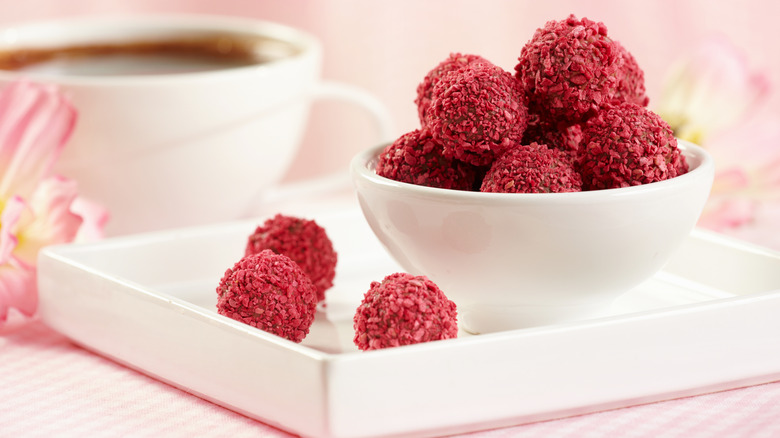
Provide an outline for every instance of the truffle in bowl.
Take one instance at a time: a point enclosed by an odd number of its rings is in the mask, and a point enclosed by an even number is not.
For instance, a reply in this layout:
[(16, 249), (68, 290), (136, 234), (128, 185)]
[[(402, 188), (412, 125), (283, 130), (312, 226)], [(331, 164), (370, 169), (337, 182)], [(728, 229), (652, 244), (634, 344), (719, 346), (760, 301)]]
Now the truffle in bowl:
[(384, 145), (359, 153), (351, 162), (351, 173), (361, 209), (370, 227), (393, 258), (409, 273), (429, 276), (457, 306), (461, 325), (470, 333), (483, 333), (550, 324), (598, 316), (606, 313), (616, 298), (654, 275), (689, 234), (696, 223), (709, 194), (714, 174), (713, 159), (704, 149), (679, 139), (678, 146), (688, 164), (688, 172), (666, 180), (628, 187), (561, 193), (491, 193), (437, 188), (401, 182), (377, 175), (375, 168)]

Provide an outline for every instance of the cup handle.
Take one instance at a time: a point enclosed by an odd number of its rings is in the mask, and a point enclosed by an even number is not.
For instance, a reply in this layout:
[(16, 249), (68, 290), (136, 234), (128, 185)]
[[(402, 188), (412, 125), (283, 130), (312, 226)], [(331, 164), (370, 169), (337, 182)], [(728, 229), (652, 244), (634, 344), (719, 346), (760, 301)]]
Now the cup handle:
[(381, 101), (371, 94), (364, 90), (358, 87), (342, 83), (330, 81), (322, 81), (315, 88), (312, 93), (313, 98), (319, 100), (336, 100), (352, 103), (364, 109), (371, 115), (374, 120), (378, 138), (377, 144), (383, 144), (392, 140), (393, 130), (392, 118), (387, 108)]
[[(270, 206), (276, 206), (287, 203), (315, 199), (320, 199), (330, 194), (337, 193), (351, 187), (351, 181), (348, 172), (336, 172), (318, 177), (289, 183), (280, 184), (263, 191), (258, 202), (260, 211), (255, 213), (266, 213)], [(314, 88), (311, 93), (312, 100), (332, 100), (351, 103), (366, 110), (373, 119), (377, 134), (377, 144), (385, 144), (391, 142), (394, 138), (392, 118), (386, 106), (377, 98), (370, 93), (358, 87), (342, 83), (330, 81), (321, 81)]]

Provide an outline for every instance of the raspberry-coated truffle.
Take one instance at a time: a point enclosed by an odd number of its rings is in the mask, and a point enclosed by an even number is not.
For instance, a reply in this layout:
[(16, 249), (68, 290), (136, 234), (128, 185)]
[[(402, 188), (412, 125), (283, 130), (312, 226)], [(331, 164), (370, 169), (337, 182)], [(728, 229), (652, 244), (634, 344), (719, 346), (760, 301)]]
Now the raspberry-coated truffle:
[(224, 274), (217, 288), (218, 299), (216, 308), (220, 314), (298, 343), (302, 341), (308, 333), (314, 319), (317, 300), (317, 294), (314, 286), (309, 278), (296, 263), (288, 257), (269, 250), (265, 250), (258, 253), (245, 256)]
[(433, 87), (440, 77), (447, 72), (457, 70), (474, 61), (488, 63), (486, 59), (478, 55), (455, 53), (451, 53), (448, 57), (427, 73), (417, 88), (417, 95), (415, 101), (417, 106), (420, 123), (424, 126), (426, 122), (426, 114), (430, 106)]
[(649, 183), (675, 177), (688, 171), (688, 165), (677, 146), (677, 141), (667, 123), (659, 116), (645, 107), (625, 102), (618, 105), (606, 107), (585, 123), (583, 127), (583, 136), (576, 164), (582, 177), (583, 189), (591, 190), (624, 187)]
[(622, 62), (618, 72), (618, 84), (616, 96), (616, 104), (624, 101), (636, 104), (642, 106), (648, 106), (649, 100), (646, 91), (644, 80), (644, 73), (638, 64), (634, 56), (618, 42), (614, 42), (622, 58)]
[(449, 300), (436, 284), (424, 276), (415, 276), (405, 273), (394, 273), (385, 277), (382, 282), (372, 282), (354, 316), (354, 327), (355, 331), (354, 342), (360, 350), (372, 350), (457, 337), (457, 312), (455, 303)]
[(515, 70), (515, 75), (519, 79), (532, 107), (538, 107), (552, 118), (572, 124), (581, 123), (591, 116), (599, 107), (614, 100), (619, 84), (616, 73), (621, 65), (621, 55), (615, 43), (608, 37), (606, 25), (584, 18), (580, 20), (571, 14), (566, 20), (547, 22), (543, 28), (539, 28), (521, 50)]
[(401, 136), (393, 143), (387, 146), (379, 156), (376, 168), (376, 173), (381, 176), (402, 182), (432, 187), (461, 190), (471, 190), (476, 176), (476, 168), (472, 165), (449, 158), (444, 157), (442, 147), (426, 132), (422, 130), (415, 130)]
[(480, 191), (485, 192), (514, 193), (531, 193), (572, 192), (581, 191), (581, 180), (579, 174), (575, 171), (571, 158), (566, 152), (535, 143), (528, 145), (521, 145), (511, 149), (496, 159), (485, 176)]
[(310, 278), (316, 288), (318, 301), (324, 300), (326, 292), (333, 284), (337, 262), (337, 254), (325, 230), (314, 221), (296, 217), (279, 214), (268, 219), (249, 236), (245, 250), (245, 256), (269, 249), (276, 253), (285, 255), (297, 263)]
[(434, 139), (442, 144), (445, 156), (450, 157), (478, 166), (489, 164), (495, 156), (521, 140), (527, 122), (528, 112), (524, 96), (516, 79), (508, 72), (490, 63), (472, 62), (457, 70), (444, 73), (433, 87), (431, 104), (426, 117), (426, 125)]
[(536, 143), (543, 144), (549, 147), (561, 150), (574, 157), (579, 147), (582, 133), (580, 124), (573, 125), (557, 124), (553, 121), (548, 120), (534, 111), (529, 114), (529, 120), (528, 125), (523, 135), (522, 144), (526, 144)]

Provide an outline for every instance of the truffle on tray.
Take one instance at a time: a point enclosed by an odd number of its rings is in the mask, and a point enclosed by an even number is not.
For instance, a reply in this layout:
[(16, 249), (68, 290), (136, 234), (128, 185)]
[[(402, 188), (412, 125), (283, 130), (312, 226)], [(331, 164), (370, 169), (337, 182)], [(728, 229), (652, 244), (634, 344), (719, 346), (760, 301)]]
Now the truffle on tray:
[(317, 291), (309, 278), (294, 261), (285, 255), (277, 254), (270, 250), (263, 250), (258, 253), (245, 256), (225, 272), (217, 288), (218, 299), (216, 308), (220, 314), (298, 343), (305, 338), (314, 320), (317, 301)]
[(337, 254), (324, 228), (318, 225), (315, 221), (281, 214), (268, 219), (249, 236), (245, 251), (245, 255), (256, 253), (268, 248), (276, 253), (286, 255), (299, 265), (310, 278), (317, 290), (317, 296), (318, 302), (324, 300), (326, 292), (333, 284), (337, 262)]
[(360, 350), (372, 350), (457, 337), (457, 311), (455, 303), (449, 300), (437, 285), (424, 276), (416, 276), (406, 273), (395, 273), (387, 276), (380, 282), (372, 282), (354, 316), (354, 327), (355, 331), (354, 342)]

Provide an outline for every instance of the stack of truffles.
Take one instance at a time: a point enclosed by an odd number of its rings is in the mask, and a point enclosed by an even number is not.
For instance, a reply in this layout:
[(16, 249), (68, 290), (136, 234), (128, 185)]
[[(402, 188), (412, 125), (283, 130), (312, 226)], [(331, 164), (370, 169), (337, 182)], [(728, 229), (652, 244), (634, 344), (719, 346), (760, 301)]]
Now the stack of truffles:
[(454, 53), (429, 71), (417, 88), (416, 102), (421, 127), (401, 136), (380, 154), (376, 169), (378, 175), (402, 182), (446, 189), (517, 193), (571, 192), (625, 187), (665, 180), (687, 172), (688, 167), (670, 127), (658, 115), (647, 109), (643, 72), (630, 52), (610, 37), (604, 24), (571, 15), (563, 21), (550, 21), (536, 32), (522, 49), (513, 73), (507, 72), (479, 55)]

